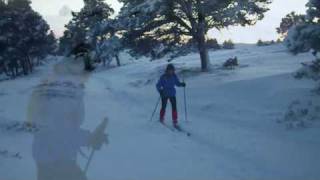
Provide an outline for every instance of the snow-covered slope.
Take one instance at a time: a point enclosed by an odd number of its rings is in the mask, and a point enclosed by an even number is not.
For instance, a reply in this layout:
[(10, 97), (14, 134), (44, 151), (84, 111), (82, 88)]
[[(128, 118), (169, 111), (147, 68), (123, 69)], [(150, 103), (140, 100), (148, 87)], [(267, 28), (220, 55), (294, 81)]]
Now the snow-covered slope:
[[(317, 127), (301, 131), (287, 130), (284, 125), (277, 123), (277, 119), (282, 118), (289, 104), (296, 99), (310, 96), (310, 91), (313, 87), (313, 82), (295, 80), (291, 74), (300, 67), (300, 63), (313, 58), (307, 54), (293, 56), (287, 53), (285, 48), (280, 45), (265, 47), (257, 47), (249, 45), (240, 45), (234, 50), (226, 50), (211, 52), (212, 68), (210, 72), (202, 73), (199, 69), (199, 59), (198, 54), (192, 54), (178, 59), (173, 62), (177, 67), (179, 77), (185, 76), (187, 84), (187, 93), (188, 113), (190, 122), (184, 122), (183, 89), (178, 90), (178, 107), (181, 126), (191, 132), (192, 136), (188, 137), (183, 134), (171, 131), (160, 125), (157, 121), (157, 115), (151, 123), (150, 118), (158, 97), (155, 87), (155, 83), (163, 71), (167, 63), (163, 61), (150, 62), (142, 59), (122, 67), (105, 71), (99, 70), (86, 80), (84, 89), (85, 119), (82, 128), (92, 131), (107, 115), (110, 119), (108, 130), (110, 144), (95, 154), (88, 173), (88, 179), (100, 180), (104, 179), (125, 180), (153, 179), (158, 180), (167, 179), (176, 180), (197, 179), (201, 180), (226, 179), (318, 179), (320, 175), (318, 168), (320, 164), (320, 157), (318, 153), (320, 146), (319, 131)], [(12, 153), (19, 152), (22, 158), (8, 158), (0, 155), (0, 179), (12, 180), (29, 179), (36, 179), (36, 167), (31, 155), (32, 134), (19, 133), (2, 129), (0, 133), (0, 150), (7, 149)], [(0, 124), (6, 119), (11, 120), (24, 121), (28, 101), (35, 86), (45, 77), (52, 66), (49, 65), (34, 76), (0, 83)], [(240, 67), (233, 70), (226, 70), (221, 68), (223, 61), (236, 55), (241, 63)], [(78, 160), (80, 166), (84, 167), (87, 160), (79, 155)], [(171, 119), (168, 112), (166, 123), (171, 125)], [(84, 149), (85, 154), (89, 152)]]

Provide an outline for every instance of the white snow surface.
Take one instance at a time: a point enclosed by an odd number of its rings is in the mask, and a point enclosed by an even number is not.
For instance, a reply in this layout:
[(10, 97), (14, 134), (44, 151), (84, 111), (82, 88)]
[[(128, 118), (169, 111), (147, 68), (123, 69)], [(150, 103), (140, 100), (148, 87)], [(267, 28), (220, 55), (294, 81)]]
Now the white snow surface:
[[(223, 180), (242, 179), (271, 180), (275, 179), (292, 180), (299, 180), (304, 179), (313, 180), (320, 179), (320, 157), (319, 153), (320, 145), (320, 127), (316, 122), (313, 127), (300, 130), (287, 130), (284, 125), (277, 123), (278, 119), (282, 118), (289, 104), (297, 98), (311, 97), (310, 89), (314, 88), (314, 81), (293, 79), (292, 73), (301, 67), (300, 63), (312, 60), (312, 56), (308, 54), (293, 56), (281, 45), (258, 47), (251, 45), (239, 45), (233, 50), (223, 50), (210, 53), (212, 68), (209, 72), (203, 73), (199, 71), (199, 54), (193, 54), (179, 58), (173, 61), (177, 68), (177, 74), (181, 78), (184, 71), (187, 84), (187, 95), (188, 113), (190, 122), (184, 122), (183, 89), (177, 89), (179, 116), (181, 126), (191, 132), (192, 136), (188, 137), (181, 133), (172, 132), (158, 123), (158, 113), (150, 123), (150, 117), (158, 97), (155, 87), (156, 82), (168, 63), (164, 60), (151, 62), (146, 59), (131, 61), (127, 55), (122, 54), (121, 59), (127, 64), (119, 68), (107, 69), (100, 68), (86, 80), (84, 91), (85, 117), (81, 128), (93, 131), (106, 115), (110, 120), (107, 132), (109, 136), (110, 143), (95, 154), (87, 175), (88, 179), (97, 180), (141, 180), (145, 179), (158, 180), (206, 180), (219, 179)], [(26, 115), (28, 102), (34, 89), (43, 79), (47, 78), (56, 62), (53, 62), (41, 68), (31, 76), (0, 82), (0, 125), (6, 122), (15, 121), (27, 121)], [(19, 152), (22, 158), (10, 158), (0, 155), (0, 180), (31, 180), (36, 179), (37, 170), (32, 154), (32, 147), (33, 135), (27, 133), (8, 131), (0, 128), (0, 150), (7, 150), (12, 153)], [(240, 67), (232, 70), (227, 70), (220, 68), (225, 60), (235, 56), (239, 57)], [(77, 159), (79, 166), (84, 167), (87, 160), (79, 155)], [(166, 123), (171, 126), (170, 105), (167, 110)], [(89, 154), (85, 147), (84, 153)]]

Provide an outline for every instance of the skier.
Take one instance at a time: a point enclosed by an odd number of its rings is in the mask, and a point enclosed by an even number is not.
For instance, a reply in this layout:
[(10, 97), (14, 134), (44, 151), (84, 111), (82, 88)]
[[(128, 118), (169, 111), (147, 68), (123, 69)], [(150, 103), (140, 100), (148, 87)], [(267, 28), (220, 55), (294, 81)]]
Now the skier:
[(186, 87), (186, 83), (184, 82), (180, 82), (180, 81), (175, 73), (175, 69), (174, 65), (170, 64), (169, 64), (166, 69), (165, 73), (161, 76), (156, 86), (157, 89), (160, 94), (162, 102), (162, 105), (160, 113), (160, 122), (164, 124), (164, 119), (168, 100), (170, 100), (172, 108), (172, 116), (173, 124), (175, 128), (178, 128), (178, 117), (177, 108), (176, 91), (175, 86), (182, 87)]

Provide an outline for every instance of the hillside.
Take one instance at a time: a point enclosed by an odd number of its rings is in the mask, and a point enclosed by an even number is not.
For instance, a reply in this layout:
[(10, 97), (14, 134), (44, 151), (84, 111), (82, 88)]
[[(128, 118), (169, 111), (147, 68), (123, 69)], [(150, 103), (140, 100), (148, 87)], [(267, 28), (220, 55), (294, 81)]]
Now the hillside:
[[(166, 179), (178, 180), (245, 179), (297, 179), (317, 179), (319, 174), (320, 157), (318, 153), (320, 146), (318, 126), (301, 130), (288, 130), (284, 124), (279, 124), (277, 120), (283, 118), (289, 104), (294, 100), (311, 96), (310, 91), (315, 83), (311, 81), (294, 79), (292, 73), (301, 67), (300, 63), (313, 59), (308, 53), (293, 57), (282, 45), (259, 47), (251, 45), (238, 45), (235, 49), (210, 52), (212, 67), (207, 73), (200, 72), (198, 54), (191, 54), (173, 61), (177, 68), (179, 78), (185, 75), (189, 122), (184, 121), (183, 89), (177, 89), (178, 97), (179, 120), (182, 127), (192, 133), (191, 137), (187, 137), (183, 133), (173, 132), (159, 124), (157, 114), (151, 123), (150, 118), (158, 97), (155, 87), (155, 83), (163, 72), (167, 63), (163, 60), (151, 62), (145, 59), (131, 61), (124, 53), (121, 58), (127, 62), (125, 66), (106, 70), (102, 68), (90, 75), (70, 73), (70, 69), (66, 68), (67, 75), (64, 74), (63, 57), (47, 65), (31, 76), (9, 81), (0, 82), (0, 179), (9, 180), (35, 179), (36, 175), (35, 161), (32, 156), (32, 144), (34, 139), (32, 134), (14, 127), (14, 123), (27, 121), (28, 105), (37, 85), (45, 79), (55, 79), (59, 81), (70, 81), (83, 82), (85, 87), (82, 91), (76, 89), (75, 92), (84, 93), (85, 113), (81, 116), (85, 120), (80, 128), (93, 131), (105, 116), (110, 119), (108, 131), (110, 143), (100, 151), (96, 152), (88, 172), (88, 179), (138, 180), (143, 179), (161, 180)], [(235, 56), (239, 58), (240, 66), (232, 70), (221, 69), (224, 60)], [(68, 136), (68, 131), (59, 130), (59, 126), (66, 126), (61, 119), (51, 123), (61, 137)], [(87, 160), (79, 154), (78, 163), (82, 169)], [(171, 118), (167, 112), (166, 123), (171, 126)], [(56, 106), (51, 104), (50, 109), (60, 109)], [(68, 109), (68, 100), (63, 106)], [(90, 154), (85, 147), (83, 153)], [(65, 92), (62, 86), (58, 91)], [(63, 149), (63, 145), (55, 144)], [(14, 157), (18, 151), (20, 156)]]

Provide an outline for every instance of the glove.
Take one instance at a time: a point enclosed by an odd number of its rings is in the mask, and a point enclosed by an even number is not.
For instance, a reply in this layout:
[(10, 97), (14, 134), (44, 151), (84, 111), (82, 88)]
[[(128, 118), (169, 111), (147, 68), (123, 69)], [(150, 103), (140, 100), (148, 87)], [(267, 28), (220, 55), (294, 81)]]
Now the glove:
[(106, 128), (108, 121), (108, 120), (106, 117), (104, 120), (96, 129), (91, 135), (89, 138), (89, 145), (95, 150), (100, 150), (103, 144), (108, 144), (108, 137), (106, 133), (104, 132)]
[(186, 83), (184, 82), (182, 82), (181, 85), (181, 87), (186, 87)]
[(160, 90), (159, 93), (161, 97), (164, 97), (165, 96), (164, 91), (165, 90)]
[(108, 144), (108, 135), (104, 133), (102, 134), (92, 133), (89, 140), (89, 145), (95, 150), (100, 150), (103, 144)]

